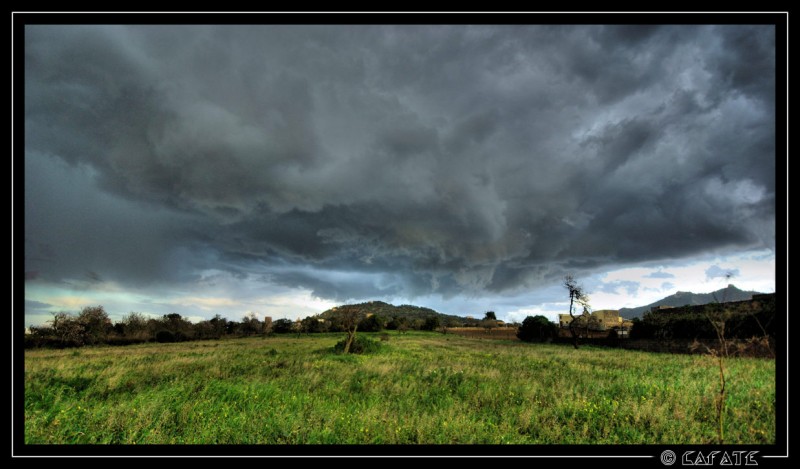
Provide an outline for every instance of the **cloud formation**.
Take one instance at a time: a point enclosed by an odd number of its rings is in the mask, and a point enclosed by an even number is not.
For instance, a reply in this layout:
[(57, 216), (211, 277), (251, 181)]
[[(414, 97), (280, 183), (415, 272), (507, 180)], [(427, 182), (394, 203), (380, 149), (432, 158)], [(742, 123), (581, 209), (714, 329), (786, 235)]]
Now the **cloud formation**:
[(587, 272), (630, 263), (746, 249), (774, 249), (775, 187), (775, 34), (770, 26), (28, 26), (25, 30), (25, 256), (29, 281), (104, 281), (160, 287), (198, 282), (209, 268), (268, 284), (309, 289), (318, 297), (335, 300), (515, 292), (548, 284), (567, 272)]
[(730, 279), (735, 277), (739, 275), (739, 269), (733, 268), (724, 269), (717, 265), (713, 265), (704, 271), (707, 279), (721, 278)]

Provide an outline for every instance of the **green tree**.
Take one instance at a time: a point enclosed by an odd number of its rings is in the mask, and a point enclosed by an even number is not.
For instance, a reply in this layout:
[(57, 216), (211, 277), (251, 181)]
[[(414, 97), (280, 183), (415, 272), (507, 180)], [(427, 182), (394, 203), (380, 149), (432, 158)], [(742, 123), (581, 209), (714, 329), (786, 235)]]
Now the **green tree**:
[(304, 333), (318, 333), (327, 332), (328, 328), (328, 322), (321, 318), (317, 316), (308, 316), (301, 321), (301, 327)]
[(113, 329), (113, 325), (107, 314), (102, 306), (92, 306), (83, 308), (78, 316), (77, 320), (83, 327), (83, 343), (91, 345), (98, 344), (105, 342)]
[(145, 341), (151, 338), (148, 326), (148, 319), (143, 314), (136, 312), (132, 312), (123, 318), (118, 325), (121, 325), (122, 333), (126, 338), (137, 341)]
[(496, 321), (497, 319), (495, 312), (491, 311), (487, 311), (485, 314), (484, 320), (492, 320)]
[(214, 334), (214, 330), (209, 320), (204, 320), (194, 324), (193, 330), (194, 328), (194, 335), (195, 339), (202, 340), (217, 338)]
[(242, 318), (241, 327), (241, 334), (248, 336), (261, 334), (263, 331), (263, 323), (259, 320), (254, 312), (250, 312)]
[(400, 331), (403, 330), (407, 330), (409, 326), (409, 321), (407, 317), (403, 316), (394, 316), (386, 325), (386, 329), (392, 330), (396, 330)]
[(376, 314), (373, 314), (367, 317), (366, 317), (359, 322), (358, 328), (364, 332), (379, 332), (385, 328), (386, 322), (384, 318)]
[(558, 332), (558, 326), (542, 315), (532, 316), (528, 316), (523, 321), (517, 332), (517, 336), (520, 340), (530, 342), (544, 342), (550, 340), (556, 336)]
[(425, 330), (425, 328), (426, 320), (421, 318), (415, 318), (411, 320), (410, 320), (408, 324), (408, 328), (414, 330)]
[(292, 332), (294, 326), (292, 325), (294, 324), (292, 320), (284, 318), (277, 320), (273, 322), (273, 332), (280, 334), (283, 333), (288, 333)]
[(211, 326), (213, 337), (218, 339), (225, 334), (227, 324), (228, 320), (224, 318), (217, 314), (207, 322)]
[(170, 313), (162, 317), (160, 321), (162, 329), (170, 332), (174, 337), (174, 341), (183, 341), (193, 339), (193, 324), (177, 313)]
[(422, 330), (433, 331), (437, 330), (441, 326), (441, 322), (438, 316), (428, 316), (424, 321), (422, 326)]

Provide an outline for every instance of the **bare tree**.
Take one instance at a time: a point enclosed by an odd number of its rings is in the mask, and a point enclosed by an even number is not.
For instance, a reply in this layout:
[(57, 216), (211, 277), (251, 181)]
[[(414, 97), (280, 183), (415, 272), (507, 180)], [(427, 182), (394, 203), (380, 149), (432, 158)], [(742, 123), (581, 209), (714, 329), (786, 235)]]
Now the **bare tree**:
[(710, 309), (708, 305), (705, 309), (706, 317), (712, 326), (716, 334), (718, 344), (716, 349), (706, 346), (708, 353), (717, 359), (719, 371), (719, 380), (720, 386), (718, 394), (716, 397), (717, 429), (719, 444), (724, 444), (724, 412), (725, 408), (727, 379), (726, 378), (725, 361), (728, 357), (729, 353), (728, 348), (728, 341), (725, 335), (726, 324), (730, 317), (730, 312), (725, 304), (727, 300), (728, 286), (728, 282), (733, 275), (732, 271), (725, 274), (726, 284), (721, 301), (716, 297), (716, 293), (713, 295), (715, 302)]
[(59, 312), (53, 314), (53, 318), (51, 322), (52, 329), (55, 336), (62, 345), (67, 346), (82, 346), (85, 342), (85, 332), (84, 325), (76, 318), (68, 312)]
[(574, 349), (579, 349), (579, 342), (578, 325), (574, 311), (575, 304), (583, 306), (585, 312), (587, 309), (589, 300), (588, 296), (571, 274), (565, 276), (563, 285), (568, 291), (570, 299), (569, 313), (571, 318), (569, 326), (570, 331), (573, 341)]
[[(725, 277), (726, 286), (723, 290), (721, 301), (714, 292), (714, 302), (705, 306), (705, 316), (713, 328), (716, 335), (717, 343), (716, 347), (710, 347), (696, 341), (691, 347), (693, 351), (703, 347), (709, 355), (716, 360), (718, 369), (719, 388), (715, 400), (715, 406), (717, 421), (717, 428), (718, 444), (724, 444), (724, 420), (728, 390), (733, 383), (729, 382), (725, 364), (733, 347), (737, 344), (726, 336), (726, 327), (734, 314), (733, 310), (727, 305), (729, 282), (734, 272), (726, 272)], [(764, 335), (763, 339), (766, 343), (768, 350), (772, 353), (769, 343), (769, 336), (753, 313), (752, 317), (756, 320)]]

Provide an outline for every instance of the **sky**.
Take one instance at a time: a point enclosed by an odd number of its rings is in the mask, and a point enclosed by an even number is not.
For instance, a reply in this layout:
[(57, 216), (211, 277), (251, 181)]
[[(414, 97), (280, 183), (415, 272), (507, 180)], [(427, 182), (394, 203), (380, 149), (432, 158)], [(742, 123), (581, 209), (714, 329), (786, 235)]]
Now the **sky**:
[(137, 26), (25, 25), (24, 42), (24, 216), (25, 324), (43, 324), (56, 311), (78, 312), (84, 306), (103, 305), (114, 321), (133, 311), (155, 316), (176, 312), (195, 321), (220, 315), (236, 321), (249, 312), (275, 319), (305, 317), (339, 304), (374, 300), (431, 307), (443, 313), (477, 317), (490, 310), (507, 321), (541, 313), (553, 319), (568, 305), (562, 277), (570, 273), (583, 284), (595, 309), (642, 306), (679, 291), (710, 292), (731, 283), (744, 290), (775, 292), (775, 30), (769, 25), (602, 26), (504, 25), (371, 25)]

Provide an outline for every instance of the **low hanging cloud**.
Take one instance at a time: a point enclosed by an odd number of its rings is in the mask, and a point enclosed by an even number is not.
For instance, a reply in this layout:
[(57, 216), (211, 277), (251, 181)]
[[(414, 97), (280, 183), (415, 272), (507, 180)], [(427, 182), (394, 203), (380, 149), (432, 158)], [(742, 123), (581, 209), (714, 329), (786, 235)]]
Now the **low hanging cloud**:
[(735, 268), (724, 269), (717, 265), (713, 265), (704, 271), (707, 279), (722, 278), (732, 278), (737, 276), (740, 274), (739, 269)]
[(612, 282), (601, 284), (597, 289), (597, 291), (613, 294), (618, 294), (623, 291), (630, 296), (635, 296), (640, 286), (639, 282), (631, 281), (622, 281), (618, 280)]
[(30, 300), (26, 299), (24, 305), (26, 312), (47, 312), (52, 306), (50, 304), (38, 301)]
[(310, 289), (321, 298), (337, 299), (511, 292), (547, 284), (567, 271), (589, 272), (633, 262), (683, 257), (709, 251), (774, 248), (775, 160), (775, 31), (769, 26), (283, 26), (25, 26), (25, 252), (30, 281), (97, 280), (163, 286), (196, 281), (202, 271), (216, 269), (271, 284)]
[(671, 278), (675, 278), (675, 275), (668, 272), (660, 271), (656, 271), (644, 276), (647, 278), (658, 278), (662, 279)]

